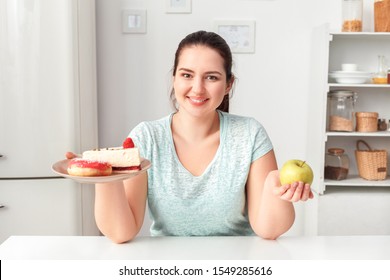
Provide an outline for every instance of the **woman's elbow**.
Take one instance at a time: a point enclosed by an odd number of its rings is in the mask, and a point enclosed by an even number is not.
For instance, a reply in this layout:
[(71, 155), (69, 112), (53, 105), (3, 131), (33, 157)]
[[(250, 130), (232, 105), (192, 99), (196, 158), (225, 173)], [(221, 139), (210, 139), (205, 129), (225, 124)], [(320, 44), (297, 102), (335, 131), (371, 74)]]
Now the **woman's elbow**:
[(295, 219), (293, 219), (281, 226), (274, 225), (272, 226), (265, 226), (267, 227), (261, 226), (253, 227), (255, 234), (264, 239), (271, 240), (275, 240), (285, 233), (292, 227), (294, 220)]
[(122, 227), (114, 229), (112, 228), (106, 229), (100, 228), (101, 233), (113, 242), (117, 244), (120, 244), (128, 242), (134, 239), (137, 235), (140, 229), (136, 228), (125, 228)]
[(255, 234), (260, 237), (264, 239), (271, 240), (276, 240), (279, 236), (280, 238), (281, 233), (272, 231), (258, 231), (256, 232), (255, 230)]
[(106, 235), (111, 241), (117, 244), (121, 244), (132, 241), (136, 236), (137, 234), (137, 232), (133, 233), (125, 234), (116, 234)]
[(265, 233), (260, 235), (258, 235), (262, 238), (268, 240), (275, 240), (279, 238), (283, 233)]

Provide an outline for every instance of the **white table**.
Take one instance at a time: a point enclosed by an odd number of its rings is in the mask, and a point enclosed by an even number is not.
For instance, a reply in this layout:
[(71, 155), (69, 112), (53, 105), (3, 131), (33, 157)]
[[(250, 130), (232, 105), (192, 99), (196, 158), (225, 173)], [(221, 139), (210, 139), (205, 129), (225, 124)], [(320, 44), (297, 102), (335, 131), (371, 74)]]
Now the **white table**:
[(281, 237), (275, 241), (265, 240), (255, 236), (251, 237), (137, 237), (133, 241), (123, 244), (116, 244), (102, 236), (12, 236), (0, 245), (0, 259), (19, 260), (25, 259), (58, 260), (118, 260), (122, 259), (145, 260), (157, 259), (164, 260), (205, 260), (234, 260), (260, 259), (275, 260), (288, 260), (292, 259), (299, 260), (364, 260), (390, 260), (390, 236), (324, 236), (302, 237)]

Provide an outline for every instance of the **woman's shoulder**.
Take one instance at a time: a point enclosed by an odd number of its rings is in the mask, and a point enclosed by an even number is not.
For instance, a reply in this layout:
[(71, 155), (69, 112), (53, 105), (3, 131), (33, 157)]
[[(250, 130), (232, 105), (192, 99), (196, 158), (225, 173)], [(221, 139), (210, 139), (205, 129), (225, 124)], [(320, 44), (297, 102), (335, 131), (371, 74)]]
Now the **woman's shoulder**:
[(169, 126), (171, 115), (169, 115), (162, 118), (155, 120), (149, 120), (140, 122), (137, 126), (135, 126), (134, 130), (145, 130), (153, 131), (158, 130), (165, 129), (168, 124)]
[(261, 123), (253, 117), (235, 114), (219, 111), (222, 117), (224, 122), (226, 122), (229, 126), (229, 124), (244, 125), (257, 126), (262, 127)]
[(162, 118), (156, 120), (152, 120), (144, 121), (141, 122), (133, 128), (129, 134), (130, 137), (138, 139), (143, 139), (143, 141), (146, 141), (146, 139), (151, 139), (162, 138), (167, 137), (168, 129), (169, 127), (170, 115), (169, 115)]

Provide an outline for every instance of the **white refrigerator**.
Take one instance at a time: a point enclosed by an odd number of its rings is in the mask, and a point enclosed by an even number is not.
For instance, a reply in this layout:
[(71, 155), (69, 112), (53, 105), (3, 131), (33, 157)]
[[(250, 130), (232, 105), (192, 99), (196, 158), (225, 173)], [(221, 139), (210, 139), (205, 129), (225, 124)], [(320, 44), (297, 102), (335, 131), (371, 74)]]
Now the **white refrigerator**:
[(67, 179), (58, 177), (51, 169), (53, 163), (63, 159), (66, 151), (79, 152), (86, 149), (97, 147), (96, 53), (95, 26), (95, 0), (0, 0), (0, 198), (0, 243), (11, 235), (77, 235), (98, 233), (95, 226), (93, 216), (93, 187), (79, 184)]

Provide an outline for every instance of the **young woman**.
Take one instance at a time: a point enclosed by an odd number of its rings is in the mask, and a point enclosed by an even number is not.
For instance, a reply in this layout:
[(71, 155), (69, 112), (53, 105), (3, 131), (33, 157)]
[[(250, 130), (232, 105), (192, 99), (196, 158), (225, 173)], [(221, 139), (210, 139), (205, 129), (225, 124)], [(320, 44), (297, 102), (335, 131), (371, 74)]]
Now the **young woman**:
[(129, 241), (137, 235), (143, 223), (146, 201), (148, 202), (152, 223), (151, 234), (155, 236), (164, 235), (198, 236), (203, 235), (251, 235), (256, 234), (263, 238), (274, 239), (284, 233), (292, 226), (295, 216), (292, 202), (305, 201), (313, 196), (309, 185), (301, 182), (280, 186), (278, 169), (271, 141), (262, 125), (254, 119), (228, 113), (229, 96), (235, 80), (232, 70), (232, 56), (229, 48), (223, 38), (212, 32), (198, 31), (187, 36), (180, 43), (175, 55), (173, 71), (173, 88), (171, 97), (176, 110), (171, 114), (159, 120), (141, 123), (132, 130), (129, 135), (141, 152), (141, 156), (150, 160), (152, 165), (148, 172), (124, 181), (96, 185), (95, 215), (97, 224), (102, 233), (117, 243)]

